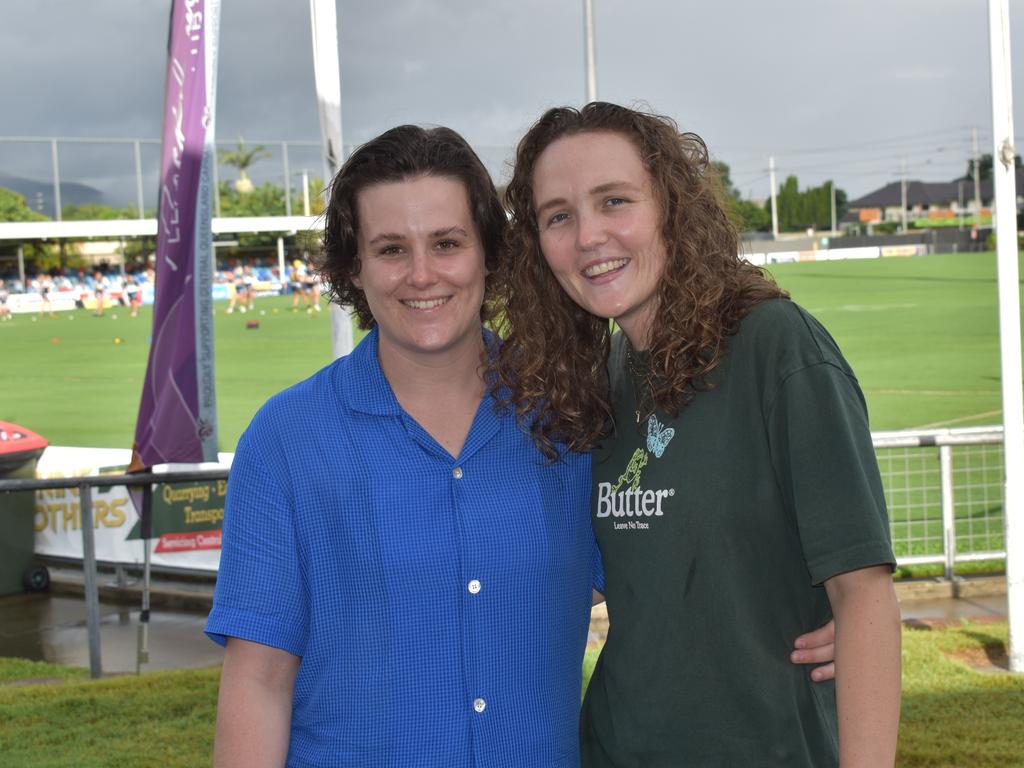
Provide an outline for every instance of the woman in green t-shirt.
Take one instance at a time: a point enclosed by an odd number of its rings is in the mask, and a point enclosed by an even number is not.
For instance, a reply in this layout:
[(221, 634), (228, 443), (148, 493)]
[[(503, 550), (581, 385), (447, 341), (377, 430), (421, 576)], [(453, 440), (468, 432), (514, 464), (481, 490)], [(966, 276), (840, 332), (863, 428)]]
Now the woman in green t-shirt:
[[(894, 764), (900, 698), (899, 615), (891, 580), (893, 560), (884, 502), (862, 394), (852, 372), (828, 332), (758, 268), (743, 259), (702, 139), (679, 131), (672, 120), (610, 104), (592, 103), (579, 110), (563, 108), (547, 111), (521, 141), (506, 197), (511, 216), (511, 259), (502, 277), (508, 298), (503, 346), (492, 376), (546, 455), (553, 456), (556, 440), (594, 454), (592, 518), (604, 561), (610, 630), (585, 698), (580, 726), (585, 766), (669, 766), (690, 765), (881, 766)], [(836, 616), (836, 682), (817, 685), (786, 659), (801, 629), (825, 622)], [(609, 318), (622, 330), (612, 336)]]

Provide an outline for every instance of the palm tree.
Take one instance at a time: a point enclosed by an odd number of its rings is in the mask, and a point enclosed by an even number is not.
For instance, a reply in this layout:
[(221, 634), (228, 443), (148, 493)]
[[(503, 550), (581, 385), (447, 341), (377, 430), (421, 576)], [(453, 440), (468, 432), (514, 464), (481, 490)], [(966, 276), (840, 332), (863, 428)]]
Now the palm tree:
[(243, 138), (239, 136), (237, 150), (219, 150), (219, 159), (221, 163), (234, 166), (238, 169), (240, 178), (234, 182), (235, 189), (241, 194), (247, 194), (253, 190), (253, 184), (247, 174), (246, 169), (255, 163), (258, 159), (271, 157), (271, 153), (262, 145), (256, 145), (250, 149), (246, 149)]

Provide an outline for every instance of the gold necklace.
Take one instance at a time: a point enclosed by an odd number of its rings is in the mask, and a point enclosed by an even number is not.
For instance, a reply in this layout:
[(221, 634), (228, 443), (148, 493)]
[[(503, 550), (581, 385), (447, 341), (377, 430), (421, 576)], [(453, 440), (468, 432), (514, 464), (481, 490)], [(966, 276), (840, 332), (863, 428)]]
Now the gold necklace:
[[(648, 398), (650, 371), (649, 365), (641, 367), (638, 361), (635, 359), (631, 345), (627, 344), (626, 351), (626, 357), (627, 367), (630, 377), (633, 389), (635, 406), (635, 420), (638, 425), (641, 420), (641, 410), (646, 411), (645, 404)], [(637, 389), (637, 381), (639, 377), (644, 377), (645, 383), (643, 390), (643, 399)]]

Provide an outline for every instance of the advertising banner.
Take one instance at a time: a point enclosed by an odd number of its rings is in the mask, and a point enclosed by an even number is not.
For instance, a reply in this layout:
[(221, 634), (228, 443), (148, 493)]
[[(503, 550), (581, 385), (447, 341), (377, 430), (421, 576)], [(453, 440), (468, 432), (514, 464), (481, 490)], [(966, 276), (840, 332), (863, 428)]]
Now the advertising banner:
[[(154, 565), (216, 571), (219, 565), (221, 523), (223, 516), (223, 495), (227, 485), (215, 482), (195, 484), (208, 487), (204, 490), (188, 490), (188, 485), (157, 484), (154, 488), (154, 536), (158, 538), (151, 558)], [(142, 543), (138, 536), (141, 519), (125, 486), (93, 488), (92, 496), (96, 557), (102, 563), (142, 564), (144, 557)], [(80, 502), (78, 489), (37, 491), (34, 520), (35, 550), (38, 554), (74, 558), (82, 558)], [(124, 473), (131, 456), (130, 450), (49, 446), (38, 461), (37, 478), (59, 478)], [(232, 454), (221, 454), (218, 466), (229, 467)]]
[[(211, 550), (221, 550), (221, 530), (224, 514), (224, 503), (227, 487), (227, 480), (219, 480), (190, 483), (156, 484), (153, 494), (152, 535), (158, 540), (153, 553), (169, 553)], [(141, 538), (141, 520), (128, 533), (128, 538), (133, 540)]]
[(213, 265), (211, 218), (215, 155), (214, 150), (215, 87), (219, 0), (172, 0), (162, 144), (156, 256), (156, 282), (159, 287), (154, 306), (152, 341), (136, 426), (132, 470), (170, 462), (200, 462), (215, 460), (217, 440), (213, 358), (213, 310), (211, 297)]

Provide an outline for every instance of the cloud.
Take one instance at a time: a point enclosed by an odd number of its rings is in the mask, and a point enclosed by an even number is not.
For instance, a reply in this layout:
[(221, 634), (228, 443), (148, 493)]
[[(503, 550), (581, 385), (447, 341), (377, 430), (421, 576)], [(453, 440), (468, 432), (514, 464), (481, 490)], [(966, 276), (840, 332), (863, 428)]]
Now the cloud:
[[(749, 166), (751, 175), (779, 148), (855, 144), (865, 136), (886, 136), (989, 123), (987, 23), (983, 6), (953, 1), (819, 0), (735, 0), (729, 3), (681, 3), (674, 0), (595, 0), (598, 81), (600, 97), (628, 103), (641, 99), (706, 137), (713, 153), (735, 167)], [(583, 101), (582, 4), (529, 0), (506, 4), (473, 0), (390, 0), (384, 3), (338, 0), (344, 141), (357, 144), (398, 123), (449, 124), (478, 146), (491, 168), (544, 108)], [(169, 2), (165, 0), (39, 0), (7, 4), (0, 32), (0, 61), (6, 73), (2, 128), (4, 135), (159, 137), (161, 124)], [(228, 143), (240, 134), (253, 141), (318, 138), (307, 4), (267, 0), (222, 3), (217, 120), (218, 136)], [(800, 172), (801, 185), (832, 177), (853, 194), (866, 192), (892, 178), (892, 171), (849, 153), (833, 158), (834, 167)], [(0, 167), (25, 175), (7, 164), (31, 164), (34, 177), (48, 177), (48, 147), (12, 148), (0, 144)], [(1024, 51), (1024, 12), (1012, 13), (1011, 46)], [(1016, 79), (1018, 124), (1024, 124), (1024, 77)], [(315, 150), (305, 157), (297, 148), (293, 166), (317, 165)], [(97, 177), (124, 173), (99, 164), (90, 172)], [(269, 176), (281, 165), (277, 158), (260, 164)]]

